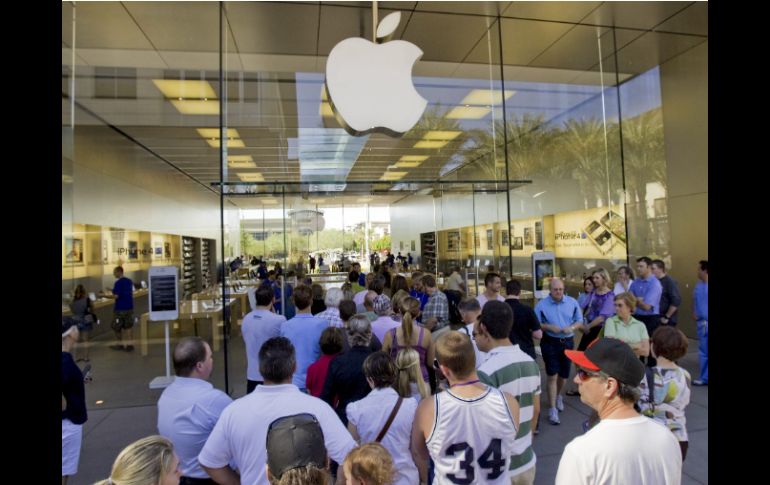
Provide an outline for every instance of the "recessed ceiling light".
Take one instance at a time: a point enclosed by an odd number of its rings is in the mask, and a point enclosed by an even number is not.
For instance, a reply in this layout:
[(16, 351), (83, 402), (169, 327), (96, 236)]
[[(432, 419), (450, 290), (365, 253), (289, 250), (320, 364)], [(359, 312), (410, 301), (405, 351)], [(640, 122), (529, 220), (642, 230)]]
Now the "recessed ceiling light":
[(412, 161), (421, 162), (429, 158), (428, 156), (420, 155), (404, 155), (398, 160), (401, 162)]
[(251, 155), (228, 155), (228, 166), (232, 168), (256, 168), (256, 164), (254, 163)]
[(275, 199), (269, 198), (260, 198), (259, 201), (261, 203), (264, 205), (269, 205), (276, 204), (279, 202)]
[(62, 182), (65, 183), (69, 183), (67, 184), (73, 183), (74, 180), (72, 176), (70, 175), (68, 175), (62, 174)]
[(244, 182), (260, 182), (264, 181), (264, 176), (260, 173), (236, 173), (240, 180)]
[(534, 198), (536, 198), (544, 194), (547, 191), (542, 191), (537, 193), (532, 196)]
[(488, 115), (491, 111), (491, 109), (486, 107), (479, 107), (475, 106), (469, 107), (459, 106), (454, 108), (447, 114), (446, 118), (451, 119), (480, 119)]
[(310, 202), (314, 204), (320, 204), (325, 202), (325, 199), (309, 199), (309, 203)]
[[(503, 97), (500, 90), (474, 89), (462, 100), (460, 104), (469, 105), (477, 105), (486, 106), (502, 104)], [(507, 90), (503, 92), (506, 100), (517, 92), (513, 90)]]
[(426, 132), (423, 136), (423, 140), (452, 140), (458, 136), (463, 132), (459, 131), (448, 131), (430, 131)]
[(416, 167), (418, 166), (422, 163), (418, 161), (400, 161), (395, 164), (395, 165), (387, 167), (389, 168), (394, 167), (398, 168), (399, 167), (407, 168), (412, 167)]
[(200, 100), (178, 100), (172, 99), (170, 101), (175, 108), (182, 114), (193, 115), (218, 115), (220, 108), (218, 100), (210, 100), (206, 101)]
[(397, 172), (395, 171), (389, 171), (384, 173), (380, 180), (398, 180), (404, 177), (408, 172), (404, 171)]
[(209, 82), (202, 80), (155, 80), (154, 78), (153, 82), (157, 88), (161, 91), (166, 98), (189, 99), (193, 99), (216, 98), (216, 94)]
[[(204, 138), (211, 138), (218, 139), (220, 136), (220, 128), (199, 128), (196, 130), (200, 136)], [(237, 130), (233, 128), (228, 128), (226, 137), (231, 138), (241, 138)]]
[[(245, 146), (244, 142), (239, 139), (228, 139), (227, 142), (227, 148), (244, 148)], [(207, 142), (211, 147), (218, 148), (221, 146), (219, 139), (206, 139)]]
[(414, 146), (414, 148), (441, 148), (448, 144), (448, 141), (429, 141), (423, 140), (418, 142)]

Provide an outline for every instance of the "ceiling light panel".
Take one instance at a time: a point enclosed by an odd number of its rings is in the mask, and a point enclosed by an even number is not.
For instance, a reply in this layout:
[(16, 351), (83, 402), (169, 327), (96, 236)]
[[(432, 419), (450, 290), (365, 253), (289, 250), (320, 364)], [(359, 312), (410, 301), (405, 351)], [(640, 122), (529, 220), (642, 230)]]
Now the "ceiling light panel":
[[(502, 104), (503, 96), (499, 90), (474, 89), (462, 100), (461, 104), (468, 105), (477, 105), (490, 107), (496, 105)], [(507, 100), (517, 92), (509, 89), (504, 92), (504, 98)]]
[[(227, 148), (245, 148), (245, 145), (243, 141), (239, 139), (229, 139), (227, 142)], [(211, 147), (216, 148), (220, 148), (221, 144), (219, 139), (206, 139), (206, 141)]]
[(448, 141), (429, 141), (423, 140), (418, 142), (414, 146), (414, 148), (441, 148), (448, 144)]
[(157, 88), (161, 91), (166, 98), (178, 99), (212, 99), (216, 98), (216, 93), (208, 81), (196, 80), (155, 80), (154, 78), (153, 82)]
[(458, 136), (463, 132), (460, 131), (428, 131), (422, 136), (423, 140), (438, 140), (447, 141), (452, 140)]
[(175, 108), (182, 114), (193, 115), (218, 115), (220, 109), (218, 100), (184, 100), (182, 101), (174, 99), (169, 100)]
[[(196, 130), (200, 136), (204, 138), (212, 138), (216, 139), (220, 138), (220, 128), (199, 128)], [(227, 130), (227, 138), (241, 138), (237, 130), (238, 129), (231, 128)]]
[(491, 112), (491, 108), (476, 106), (459, 106), (452, 109), (445, 117), (449, 119), (480, 119), (485, 117)]
[(260, 173), (236, 173), (240, 180), (244, 182), (260, 182), (264, 181), (264, 176)]

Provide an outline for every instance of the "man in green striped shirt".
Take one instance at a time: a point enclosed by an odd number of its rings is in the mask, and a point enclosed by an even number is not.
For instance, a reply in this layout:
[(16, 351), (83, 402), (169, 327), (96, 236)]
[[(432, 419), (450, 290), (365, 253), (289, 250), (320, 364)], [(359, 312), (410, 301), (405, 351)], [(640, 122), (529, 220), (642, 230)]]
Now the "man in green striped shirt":
[(513, 315), (510, 306), (500, 301), (489, 301), (483, 308), (479, 321), (475, 322), (473, 335), (480, 351), (488, 352), (489, 357), (477, 370), (479, 378), (485, 384), (496, 387), (516, 397), (520, 406), (520, 422), (509, 467), (512, 485), (530, 485), (534, 484), (536, 458), (532, 445), (532, 425), (537, 422), (540, 411), (541, 376), (539, 365), (516, 345), (512, 344), (509, 337), (513, 322)]

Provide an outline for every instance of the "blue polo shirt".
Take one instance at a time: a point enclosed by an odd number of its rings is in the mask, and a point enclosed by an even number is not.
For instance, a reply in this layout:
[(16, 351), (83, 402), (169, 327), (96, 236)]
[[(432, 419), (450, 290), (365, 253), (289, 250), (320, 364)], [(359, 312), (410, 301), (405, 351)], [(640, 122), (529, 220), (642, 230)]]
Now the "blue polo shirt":
[(306, 382), (307, 368), (320, 357), (321, 353), (320, 344), (320, 337), (323, 330), (330, 326), (327, 320), (315, 317), (311, 314), (307, 313), (299, 313), (293, 318), (283, 323), (280, 330), (280, 335), (289, 339), (295, 347), (297, 368), (293, 376), (292, 383), (301, 389), (306, 388)]
[(659, 314), (660, 300), (662, 293), (662, 286), (660, 282), (654, 274), (650, 274), (646, 279), (636, 278), (630, 286), (629, 291), (637, 297), (642, 299), (645, 304), (652, 304), (652, 310), (644, 310), (638, 305), (634, 314), (637, 315), (655, 315)]
[(409, 293), (411, 297), (418, 299), (420, 302), (420, 310), (422, 311), (427, 303), (429, 299), (429, 297), (427, 293), (419, 292), (415, 291), (417, 290), (412, 289)]
[[(559, 326), (561, 328), (565, 328), (576, 323), (583, 323), (583, 317), (582, 312), (578, 303), (573, 297), (566, 295), (558, 303), (549, 295), (536, 305), (535, 310), (536, 315), (541, 324), (545, 323)], [(550, 336), (556, 338), (566, 338), (573, 337), (575, 333), (554, 333), (543, 328), (544, 332)]]
[(133, 310), (133, 283), (128, 277), (122, 277), (116, 281), (112, 290), (112, 293), (117, 296), (117, 299), (114, 306), (115, 311)]
[(695, 314), (698, 321), (708, 321), (708, 282), (698, 281), (694, 290)]

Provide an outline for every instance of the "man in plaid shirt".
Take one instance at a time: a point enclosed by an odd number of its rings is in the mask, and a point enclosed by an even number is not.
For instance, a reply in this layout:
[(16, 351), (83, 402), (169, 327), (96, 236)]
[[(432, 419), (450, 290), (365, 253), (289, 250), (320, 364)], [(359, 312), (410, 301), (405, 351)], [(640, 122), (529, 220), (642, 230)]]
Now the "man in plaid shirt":
[(449, 310), (448, 301), (446, 295), (437, 288), (435, 278), (429, 274), (423, 276), (421, 280), (425, 293), (428, 294), (429, 298), (422, 312), (422, 322), (424, 327), (432, 331), (446, 326), (449, 322)]
[(340, 317), (339, 309), (339, 305), (343, 298), (343, 293), (341, 289), (337, 288), (329, 288), (326, 292), (324, 302), (327, 308), (323, 311), (315, 315), (317, 317), (328, 321), (330, 327), (335, 327), (342, 328), (344, 324)]

